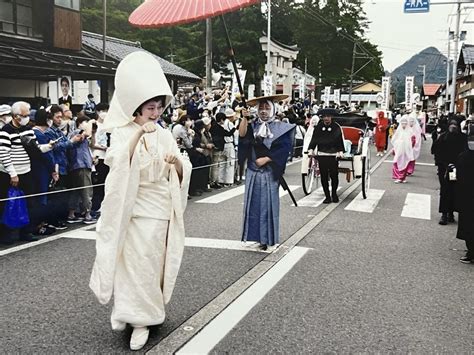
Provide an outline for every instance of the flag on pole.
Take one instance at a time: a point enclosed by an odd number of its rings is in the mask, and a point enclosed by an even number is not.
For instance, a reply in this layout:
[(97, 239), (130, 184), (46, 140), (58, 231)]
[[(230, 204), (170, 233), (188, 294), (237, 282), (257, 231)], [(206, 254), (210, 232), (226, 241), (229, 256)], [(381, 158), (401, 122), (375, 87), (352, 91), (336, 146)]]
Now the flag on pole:
[(382, 100), (381, 107), (383, 110), (387, 110), (389, 109), (390, 99), (390, 77), (383, 77), (382, 80), (382, 91), (381, 93), (383, 97)]
[(265, 96), (269, 96), (272, 95), (272, 87), (273, 85), (272, 80), (272, 76), (269, 76), (265, 75), (264, 78), (263, 86), (264, 88), (264, 94)]
[(330, 105), (330, 94), (331, 88), (330, 86), (326, 86), (324, 90), (324, 107), (329, 107)]
[(414, 101), (413, 97), (414, 91), (414, 76), (408, 76), (406, 77), (405, 88), (405, 106), (407, 110), (411, 110), (413, 106)]
[(341, 102), (340, 103), (340, 98), (341, 90), (339, 89), (335, 89), (334, 92), (334, 103), (339, 106), (340, 106)]
[[(240, 92), (238, 85), (237, 79), (235, 74), (233, 74), (232, 83), (232, 89), (231, 102), (233, 102), (235, 98), (235, 95)], [(238, 70), (240, 79), (241, 81), (242, 87), (244, 87), (244, 84), (247, 70)]]

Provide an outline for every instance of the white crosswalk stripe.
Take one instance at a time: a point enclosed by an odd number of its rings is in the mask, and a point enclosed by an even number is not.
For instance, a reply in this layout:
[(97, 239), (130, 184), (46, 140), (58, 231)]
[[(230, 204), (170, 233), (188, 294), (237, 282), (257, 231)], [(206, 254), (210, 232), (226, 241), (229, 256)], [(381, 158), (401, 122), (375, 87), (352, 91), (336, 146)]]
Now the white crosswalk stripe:
[(430, 220), (431, 218), (431, 196), (427, 194), (408, 193), (405, 202), (401, 215), (403, 217)]
[[(217, 204), (228, 200), (241, 195), (244, 194), (245, 188), (246, 186), (242, 185), (237, 187), (214, 195), (197, 201), (195, 203)], [(289, 193), (280, 187), (279, 194), (280, 198), (285, 196)], [(292, 192), (300, 188), (300, 185), (289, 185), (289, 187)]]
[(345, 208), (345, 210), (368, 213), (373, 213), (378, 204), (383, 196), (385, 192), (385, 190), (370, 189), (367, 195), (367, 199), (363, 199), (362, 192), (359, 193)]
[[(298, 207), (317, 207), (321, 205), (325, 198), (325, 195), (323, 191), (322, 186), (314, 191), (310, 194), (297, 201)], [(340, 189), (339, 187), (338, 192)]]

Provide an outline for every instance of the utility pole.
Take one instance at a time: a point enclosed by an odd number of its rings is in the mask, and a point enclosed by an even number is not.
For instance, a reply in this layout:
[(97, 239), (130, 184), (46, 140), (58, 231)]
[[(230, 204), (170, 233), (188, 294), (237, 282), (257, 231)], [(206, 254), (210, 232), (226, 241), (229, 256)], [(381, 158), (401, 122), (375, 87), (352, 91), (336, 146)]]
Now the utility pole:
[(422, 84), (423, 86), (422, 85), (423, 89), (425, 84), (426, 68), (426, 65), (418, 65), (418, 67), (423, 67), (423, 77)]
[(448, 107), (449, 93), (448, 89), (449, 87), (450, 67), (450, 58), (451, 54), (450, 52), (451, 32), (449, 28), (448, 31), (448, 39), (447, 58), (447, 72), (445, 95), (445, 108), (447, 111)]
[[(266, 73), (267, 77), (270, 77), (272, 73), (271, 72), (271, 53), (270, 49), (271, 43), (271, 0), (267, 0), (267, 52), (267, 69)], [(273, 91), (273, 86), (270, 90), (270, 95), (271, 95)], [(273, 79), (272, 81), (272, 87), (273, 85)]]
[(353, 81), (355, 65), (355, 60), (357, 48), (357, 44), (358, 43), (354, 42), (352, 60), (352, 64), (350, 78), (349, 97), (348, 99), (349, 107), (351, 107), (352, 94), (353, 86)]
[(305, 64), (304, 81), (304, 89), (303, 94), (304, 92), (304, 98), (306, 98), (306, 88), (307, 84), (306, 86), (307, 70), (307, 57), (305, 57)]
[(450, 113), (455, 113), (456, 107), (456, 97), (457, 75), (458, 53), (459, 49), (460, 31), (461, 4), (458, 0), (457, 6), (456, 23), (456, 27), (454, 41), (455, 39), (454, 48), (454, 56), (452, 72), (452, 83), (451, 96), (450, 109)]
[(103, 0), (103, 59), (106, 60), (106, 41), (107, 23), (107, 0)]
[(207, 18), (209, 19), (206, 19), (206, 90), (209, 94), (212, 88), (212, 22), (211, 18)]

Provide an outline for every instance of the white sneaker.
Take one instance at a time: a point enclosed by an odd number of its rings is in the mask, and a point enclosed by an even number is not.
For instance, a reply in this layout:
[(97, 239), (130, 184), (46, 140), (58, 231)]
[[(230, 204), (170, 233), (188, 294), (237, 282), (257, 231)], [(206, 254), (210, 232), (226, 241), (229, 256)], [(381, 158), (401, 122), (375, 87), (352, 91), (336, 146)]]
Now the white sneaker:
[(148, 339), (149, 333), (149, 329), (146, 327), (134, 327), (131, 337), (130, 344), (130, 349), (133, 350), (139, 350), (143, 348), (143, 347), (146, 343)]
[(398, 183), (397, 184), (402, 182), (403, 181), (396, 179), (398, 180), (394, 180), (394, 183)]

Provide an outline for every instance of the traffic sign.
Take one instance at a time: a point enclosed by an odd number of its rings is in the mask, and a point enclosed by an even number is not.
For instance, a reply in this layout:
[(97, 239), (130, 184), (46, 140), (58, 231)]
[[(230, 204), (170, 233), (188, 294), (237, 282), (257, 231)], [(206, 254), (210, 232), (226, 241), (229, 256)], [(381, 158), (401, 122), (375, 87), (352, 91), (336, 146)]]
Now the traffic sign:
[(430, 6), (430, 1), (428, 0), (404, 0), (404, 12), (407, 13), (418, 13), (429, 12)]

